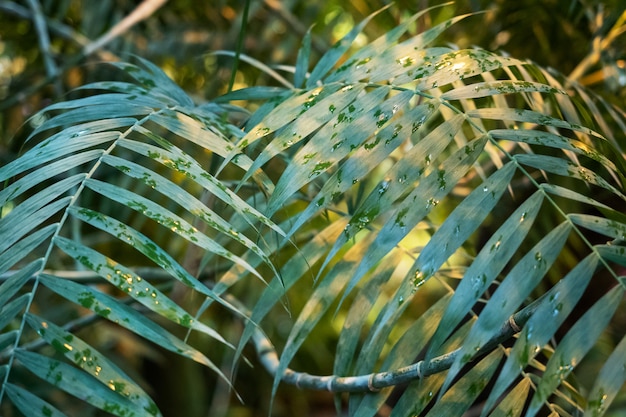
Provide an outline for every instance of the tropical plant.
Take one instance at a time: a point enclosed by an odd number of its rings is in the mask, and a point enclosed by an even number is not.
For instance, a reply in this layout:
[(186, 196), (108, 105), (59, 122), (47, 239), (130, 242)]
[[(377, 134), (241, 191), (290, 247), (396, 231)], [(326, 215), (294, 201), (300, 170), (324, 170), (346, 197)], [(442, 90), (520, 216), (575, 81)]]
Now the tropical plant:
[[(460, 50), (433, 44), (441, 33), (467, 16), (457, 16), (410, 37), (406, 35), (426, 9), (364, 47), (352, 48), (353, 41), (374, 14), (353, 29), (310, 69), (311, 33), (305, 37), (290, 82), (258, 61), (248, 60), (276, 77), (283, 85), (236, 90), (199, 106), (155, 65), (136, 57), (132, 63), (113, 63), (120, 79), (82, 85), (69, 100), (53, 104), (35, 116), (24, 154), (0, 168), (2, 218), (0, 222), (0, 314), (1, 400), (3, 415), (56, 416), (77, 412), (66, 393), (115, 416), (162, 415), (137, 375), (129, 375), (106, 341), (115, 334), (141, 346), (143, 339), (209, 368), (230, 385), (243, 355), (254, 361), (244, 347), (252, 342), (260, 362), (273, 375), (273, 396), (282, 382), (335, 393), (337, 406), (356, 416), (461, 416), (471, 408), (484, 416), (603, 415), (622, 388), (626, 377), (626, 337), (613, 326), (624, 297), (626, 218), (623, 213), (626, 166), (623, 149), (626, 114), (567, 79), (532, 63), (474, 48)], [(314, 376), (288, 368), (318, 328), (340, 325), (332, 376)], [(608, 353), (592, 371), (578, 365), (599, 342)], [(232, 374), (215, 360), (230, 348), (234, 354)], [(285, 338), (276, 320), (291, 315), (295, 318)], [(231, 317), (243, 325), (241, 333), (234, 336)]]

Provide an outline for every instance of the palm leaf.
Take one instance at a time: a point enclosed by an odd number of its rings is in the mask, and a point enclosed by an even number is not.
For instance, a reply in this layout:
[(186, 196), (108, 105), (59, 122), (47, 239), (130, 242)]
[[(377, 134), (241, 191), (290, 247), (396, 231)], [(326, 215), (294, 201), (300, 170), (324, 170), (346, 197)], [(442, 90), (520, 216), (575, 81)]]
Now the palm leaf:
[(19, 410), (26, 415), (38, 416), (64, 417), (65, 415), (56, 408), (30, 392), (16, 385), (7, 383), (5, 387), (7, 395)]
[[(247, 342), (256, 343), (263, 364), (273, 373), (273, 395), (283, 380), (303, 387), (374, 391), (349, 395), (348, 415), (375, 415), (395, 390), (398, 399), (390, 415), (461, 415), (474, 406), (484, 415), (535, 415), (544, 407), (555, 415), (587, 410), (588, 415), (602, 415), (623, 385), (624, 337), (618, 338), (588, 397), (572, 382), (577, 365), (603, 334), (624, 295), (626, 218), (623, 214), (626, 162), (622, 153), (624, 114), (582, 88), (533, 64), (475, 48), (459, 50), (434, 44), (439, 34), (468, 16), (450, 18), (415, 36), (405, 36), (414, 21), (431, 9), (422, 11), (359, 50), (352, 44), (371, 16), (348, 33), (309, 70), (310, 31), (296, 61), (293, 88), (256, 87), (233, 92), (199, 107), (156, 66), (146, 61), (112, 64), (128, 81), (104, 81), (81, 86), (77, 98), (49, 106), (36, 120), (45, 120), (28, 135), (28, 151), (0, 169), (0, 180), (8, 182), (0, 196), (5, 215), (0, 221), (0, 270), (5, 278), (0, 290), (0, 342), (3, 382), (1, 394), (27, 415), (62, 415), (48, 395), (22, 388), (18, 372), (41, 378), (48, 390), (58, 389), (116, 415), (161, 414), (142, 389), (91, 343), (70, 332), (69, 323), (55, 325), (43, 296), (50, 292), (165, 349), (204, 365), (228, 381), (215, 361), (188, 333), (192, 331), (232, 348), (239, 359)], [(315, 377), (288, 368), (322, 325), (341, 318), (333, 376)], [(246, 321), (239, 342), (234, 344), (210, 314), (212, 308), (223, 309)], [(244, 129), (230, 124), (228, 100), (267, 100), (243, 123)], [(296, 315), (278, 357), (269, 338), (277, 316)], [(67, 267), (98, 276), (97, 286), (62, 277)], [(600, 300), (573, 314), (589, 287), (603, 291)], [(181, 291), (202, 296), (201, 302), (182, 303)]]
[[(194, 159), (162, 135), (154, 126), (160, 126), (174, 133), (185, 148), (190, 142), (222, 155), (228, 154), (228, 136), (236, 130), (205, 109), (189, 110), (191, 118), (183, 107), (192, 105), (191, 99), (151, 64), (141, 60), (142, 67), (130, 64), (115, 64), (141, 84), (118, 82), (84, 86), (84, 89), (104, 89), (110, 93), (58, 103), (46, 110), (50, 117), (30, 135), (29, 143), (47, 135), (20, 158), (0, 168), (0, 177), (5, 180), (20, 176), (2, 191), (2, 204), (12, 208), (0, 222), (3, 237), (0, 258), (3, 272), (15, 268), (3, 284), (1, 319), (3, 328), (16, 320), (28, 322), (30, 326), (3, 333), (4, 354), (57, 388), (117, 415), (161, 415), (148, 396), (119, 395), (121, 384), (95, 385), (90, 378), (115, 380), (122, 378), (125, 391), (141, 393), (139, 387), (102, 355), (94, 356), (89, 369), (77, 362), (72, 364), (16, 348), (30, 338), (29, 331), (42, 334), (43, 340), (58, 348), (58, 340), (75, 340), (68, 350), (98, 351), (45, 319), (36, 319), (26, 311), (38, 301), (38, 287), (43, 286), (111, 321), (119, 324), (164, 348), (204, 364), (226, 379), (217, 366), (202, 353), (164, 329), (163, 325), (141, 314), (134, 308), (98, 289), (43, 273), (44, 269), (61, 266), (51, 261), (63, 253), (80, 265), (96, 273), (115, 287), (151, 311), (184, 328), (200, 332), (230, 346), (220, 333), (181, 307), (167, 294), (131, 268), (139, 259), (132, 257), (119, 261), (82, 241), (81, 233), (70, 233), (69, 223), (98, 228), (106, 239), (118, 240), (138, 250), (146, 258), (138, 263), (154, 262), (182, 285), (214, 300), (241, 316), (238, 309), (222, 299), (172, 257), (173, 246), (163, 246), (139, 230), (147, 220), (163, 226), (167, 232), (242, 266), (249, 273), (263, 279), (262, 275), (227, 246), (239, 245), (250, 250), (276, 274), (278, 273), (266, 251), (254, 242), (255, 235), (247, 236), (184, 189), (174, 176), (184, 174), (194, 190), (205, 189), (233, 208), (226, 215), (240, 217), (258, 233), (259, 227), (267, 227), (275, 233), (283, 233), (279, 227), (213, 176)], [(2, 387), (18, 408), (29, 415), (42, 414), (42, 409), (56, 410), (42, 398), (27, 402), (34, 394), (26, 394), (16, 385), (8, 383)], [(146, 198), (149, 190), (158, 190), (162, 199)], [(29, 259), (42, 247), (41, 258), (29, 263)], [(203, 222), (218, 234), (197, 229)], [(133, 223), (119, 215), (135, 212)], [(17, 296), (32, 281), (33, 291)], [(55, 374), (46, 373), (48, 368), (57, 370)], [(133, 191), (126, 188), (131, 183)]]
[[(144, 412), (153, 415), (157, 413), (157, 408), (155, 404), (145, 392), (130, 382), (130, 378), (112, 362), (83, 341), (52, 323), (41, 319), (33, 315), (26, 315), (26, 322), (58, 351), (63, 352), (67, 358), (81, 368), (87, 371), (101, 383), (107, 386), (121, 397), (118, 402), (131, 407), (129, 403), (136, 405), (139, 413)], [(105, 390), (104, 394), (113, 398), (117, 398), (112, 392)], [(123, 401), (122, 398), (131, 401)]]
[[(564, 256), (572, 231), (584, 237), (583, 227), (611, 238), (621, 239), (622, 225), (611, 212), (619, 212), (573, 189), (563, 188), (557, 176), (569, 177), (603, 189), (623, 200), (621, 162), (615, 163), (593, 148), (609, 144), (597, 130), (580, 125), (575, 109), (561, 84), (553, 78), (532, 76), (533, 65), (479, 50), (453, 51), (432, 48), (408, 57), (389, 73), (390, 53), (361, 59), (361, 51), (326, 78), (328, 82), (342, 81), (354, 89), (366, 82), (374, 85), (371, 93), (361, 93), (364, 115), (343, 112), (328, 121), (304, 110), (297, 119), (297, 124), (321, 123), (319, 131), (295, 151), (269, 200), (270, 214), (295, 197), (307, 203), (307, 210), (297, 214), (289, 236), (296, 236), (298, 229), (325, 210), (349, 220), (346, 227), (319, 269), (319, 285), (312, 292), (289, 337), (276, 372), (278, 378), (340, 292), (339, 307), (356, 288), (355, 302), (373, 303), (372, 289), (379, 285), (381, 263), (392, 262), (399, 244), (425, 222), (432, 233), (416, 260), (394, 297), (384, 297), (388, 306), (377, 317), (397, 324), (401, 315), (391, 316), (391, 309), (414, 298), (429, 277), (441, 274), (440, 268), (482, 226), (513, 178), (525, 177), (536, 192), (497, 224), (478, 255), (470, 261), (432, 340), (425, 360), (433, 359), (452, 329), (477, 307), (494, 281), (503, 288), (489, 298), (485, 309), (459, 349), (440, 394), (441, 399), (458, 371), (495, 338), (499, 329), (545, 279), (552, 263)], [(576, 213), (564, 214), (561, 225), (543, 239), (538, 239), (530, 232), (541, 211), (568, 212), (567, 203), (554, 200), (548, 193), (601, 208), (610, 218), (597, 218)], [(459, 201), (459, 209), (446, 217), (441, 225), (433, 226), (427, 220), (431, 211), (459, 187), (462, 181), (473, 181), (473, 191)], [(386, 169), (380, 166), (398, 146), (379, 147), (394, 129), (412, 139), (412, 147)], [(425, 118), (407, 136), (404, 117), (432, 99), (431, 112), (436, 117), (439, 105), (443, 121)], [(495, 166), (503, 167), (494, 173), (493, 182), (476, 183), (471, 167), (480, 164), (483, 151), (488, 151)], [(344, 362), (355, 349), (352, 339), (363, 320), (350, 321), (340, 339), (350, 340), (347, 354), (339, 344), (338, 357)], [(368, 100), (376, 89), (375, 81), (384, 80), (399, 91), (392, 94), (385, 88), (371, 105)], [(546, 317), (551, 303), (544, 297), (532, 317)], [(515, 277), (524, 277), (523, 290), (509, 300), (508, 294), (517, 286)], [(371, 373), (377, 361), (370, 358), (356, 374)], [(553, 116), (545, 113), (546, 100), (558, 106)], [(545, 185), (536, 181), (532, 168), (546, 176)], [(266, 120), (278, 120), (280, 105), (268, 114)], [(310, 197), (301, 191), (307, 186), (321, 189)], [(350, 372), (350, 367), (343, 362), (335, 367), (338, 373)], [(512, 78), (508, 80), (493, 80), (494, 71)], [(586, 168), (596, 161), (604, 171)], [(414, 101), (397, 101), (411, 92)], [(586, 241), (587, 249), (595, 254), (598, 249)], [(350, 147), (340, 152), (348, 134)], [(485, 105), (484, 98), (492, 99), (496, 106)], [(251, 131), (265, 127), (263, 119)], [(517, 96), (510, 100), (499, 99), (501, 95)], [(613, 267), (602, 264), (616, 278)], [(332, 102), (334, 92), (322, 100)], [(371, 335), (381, 336), (374, 325)], [(293, 145), (281, 138), (284, 148)], [(546, 368), (546, 379), (555, 370)], [(510, 396), (510, 402), (519, 403), (520, 399)], [(502, 275), (508, 264), (512, 272)], [(456, 149), (447, 139), (456, 139)], [(363, 416), (363, 408), (352, 413)], [(520, 395), (527, 395), (528, 390), (519, 390)], [(392, 51), (390, 40), (385, 49)]]
[[(618, 287), (614, 287), (580, 318), (563, 339), (548, 362), (544, 375), (538, 386), (527, 413), (531, 416), (535, 416), (539, 409), (558, 385), (563, 381), (584, 356), (604, 329), (615, 312), (623, 296), (623, 291)], [(559, 314), (561, 306), (557, 303), (552, 315)]]
[[(88, 375), (67, 364), (36, 353), (17, 350), (16, 355), (17, 360), (26, 368), (36, 375), (66, 392), (98, 408), (116, 415), (128, 415), (137, 414), (145, 411), (126, 398), (115, 393), (115, 387), (111, 388), (98, 384), (94, 384)], [(36, 413), (39, 406), (35, 404), (35, 408), (31, 407), (26, 408), (27, 414)]]
[[(585, 411), (585, 415), (602, 415), (607, 409), (626, 380), (622, 371), (624, 361), (626, 357), (625, 353), (626, 337), (622, 339), (602, 368), (599, 373), (592, 390), (588, 397), (589, 399)], [(620, 368), (620, 360), (622, 365)]]

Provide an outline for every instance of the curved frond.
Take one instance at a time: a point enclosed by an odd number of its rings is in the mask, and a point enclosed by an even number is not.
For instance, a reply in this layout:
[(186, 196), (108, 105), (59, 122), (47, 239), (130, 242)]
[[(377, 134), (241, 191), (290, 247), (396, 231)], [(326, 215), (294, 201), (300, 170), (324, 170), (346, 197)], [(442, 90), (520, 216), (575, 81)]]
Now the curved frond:
[[(224, 379), (228, 379), (206, 355), (166, 329), (166, 322), (210, 337), (226, 346), (234, 347), (219, 331), (198, 318), (199, 311), (185, 309), (162, 281), (137, 271), (138, 266), (155, 266), (162, 269), (173, 283), (213, 300), (240, 317), (245, 313), (223, 299), (196, 277), (205, 272), (181, 263), (181, 251), (193, 246), (221, 257), (222, 262), (235, 264), (263, 281), (278, 273), (267, 247), (257, 240), (262, 229), (283, 236), (282, 229), (229, 188), (231, 184), (210, 174), (206, 161), (196, 159), (204, 153), (226, 156), (232, 148), (231, 135), (238, 131), (219, 115), (193, 105), (192, 101), (154, 65), (140, 59), (140, 65), (114, 64), (137, 83), (116, 82), (85, 85), (82, 90), (104, 90), (109, 92), (56, 104), (44, 110), (45, 121), (32, 132), (28, 142), (36, 142), (24, 155), (0, 169), (0, 179), (12, 181), (1, 191), (0, 198), (6, 214), (0, 221), (3, 242), (0, 246), (0, 264), (5, 277), (2, 287), (0, 321), (7, 332), (2, 334), (2, 358), (10, 360), (4, 373), (1, 397), (6, 394), (22, 412), (31, 415), (57, 412), (46, 397), (34, 398), (13, 381), (28, 370), (54, 387), (116, 415), (161, 415), (157, 407), (139, 386), (95, 348), (50, 319), (37, 317), (30, 312), (34, 306), (42, 307), (42, 287), (166, 349), (208, 366)], [(54, 275), (55, 271), (73, 264), (99, 275), (101, 285), (94, 286)], [(41, 351), (43, 345), (28, 343), (37, 335), (67, 360), (58, 360)], [(257, 257), (270, 270), (261, 272), (240, 255)], [(208, 196), (230, 207), (219, 214), (207, 202)], [(252, 229), (234, 228), (231, 221), (239, 218)], [(97, 243), (90, 242), (85, 233), (99, 230)], [(12, 330), (8, 323), (23, 323)], [(161, 319), (144, 314), (147, 310)]]
[[(624, 201), (624, 161), (612, 126), (623, 126), (624, 116), (618, 111), (598, 112), (595, 102), (584, 107), (590, 94), (529, 62), (501, 56), (479, 49), (457, 50), (432, 46), (433, 35), (461, 18), (455, 18), (422, 35), (399, 42), (400, 37), (381, 38), (357, 51), (331, 72), (325, 59), (313, 72), (306, 89), (297, 90), (250, 127), (239, 146), (244, 151), (254, 138), (250, 151), (259, 156), (247, 176), (282, 157), (283, 170), (268, 201), (268, 214), (289, 215), (292, 222), (288, 236), (296, 241), (310, 222), (325, 218), (335, 222), (341, 218), (345, 225), (322, 260), (315, 254), (316, 282), (294, 325), (276, 367), (274, 391), (282, 377), (292, 379), (289, 365), (334, 304), (335, 317), (347, 315), (340, 335), (334, 371), (336, 379), (397, 369), (402, 364), (385, 362), (385, 348), (400, 342), (410, 310), (441, 293), (450, 296), (437, 327), (426, 342), (423, 360), (427, 364), (450, 352), (446, 342), (460, 325), (472, 322), (447, 365), (448, 373), (429, 390), (436, 411), (472, 372), (463, 371), (501, 343), (501, 331), (522, 332), (511, 350), (493, 363), (507, 362), (503, 368), (487, 375), (483, 386), (497, 380), (482, 415), (498, 414), (535, 396), (534, 405), (556, 410), (547, 393), (569, 396), (552, 383), (529, 384), (524, 368), (540, 369), (543, 381), (559, 381), (555, 366), (538, 364), (538, 354), (550, 346), (558, 329), (567, 321), (584, 328), (586, 321), (571, 314), (591, 280), (613, 280), (614, 292), (622, 296), (625, 288), (617, 267), (623, 264), (624, 217), (619, 213)], [(374, 415), (386, 397), (379, 394), (368, 399), (350, 401), (350, 415)], [(570, 261), (574, 245), (585, 254), (577, 264)], [(295, 201), (304, 209), (284, 213), (279, 210)], [(598, 245), (596, 235), (606, 238), (618, 247)], [(590, 308), (590, 317), (613, 317)], [(503, 406), (495, 401), (513, 387)], [(589, 350), (602, 333), (591, 333)], [(413, 361), (418, 360), (422, 348), (415, 348)], [(456, 408), (450, 415), (460, 415), (464, 410)], [(352, 42), (352, 33), (341, 42)], [(263, 296), (263, 311), (269, 307)]]
[[(346, 404), (348, 416), (375, 416), (383, 407), (390, 416), (533, 415), (603, 415), (624, 384), (624, 334), (610, 335), (607, 331), (624, 300), (626, 255), (626, 161), (623, 153), (625, 114), (580, 86), (533, 63), (474, 48), (461, 50), (436, 43), (439, 35), (469, 16), (449, 18), (418, 34), (408, 35), (413, 24), (428, 8), (367, 45), (355, 47), (354, 42), (374, 14), (355, 27), (310, 69), (311, 32), (307, 33), (294, 70), (294, 83), (285, 80), (284, 87), (254, 87), (233, 92), (199, 107), (157, 67), (146, 61), (113, 64), (122, 79), (82, 85), (74, 99), (52, 105), (39, 114), (23, 155), (0, 168), (2, 217), (0, 221), (0, 354), (1, 396), (27, 415), (62, 415), (58, 391), (115, 415), (161, 415), (152, 398), (111, 359), (93, 335), (80, 333), (53, 311), (58, 302), (94, 326), (110, 326), (148, 340), (158, 347), (206, 366), (230, 385), (211, 342), (241, 358), (248, 342), (255, 344), (262, 364), (273, 374), (273, 395), (283, 381), (305, 388), (351, 392)], [(316, 346), (315, 334), (322, 326), (337, 330), (333, 375), (317, 376), (290, 368), (299, 354)], [(611, 351), (594, 382), (579, 384), (581, 362), (601, 339)], [(239, 127), (232, 122), (230, 100), (264, 101)], [(239, 340), (223, 327), (225, 311), (244, 322)], [(21, 380), (38, 377), (46, 388), (28, 391)]]

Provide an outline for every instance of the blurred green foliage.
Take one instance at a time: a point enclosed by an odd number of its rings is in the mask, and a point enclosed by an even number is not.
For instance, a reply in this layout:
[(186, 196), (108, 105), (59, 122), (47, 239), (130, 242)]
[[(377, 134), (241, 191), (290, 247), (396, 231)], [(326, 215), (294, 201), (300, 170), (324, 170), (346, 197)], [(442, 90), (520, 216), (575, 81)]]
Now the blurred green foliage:
[[(244, 1), (224, 1), (198, 2), (187, 0), (173, 0), (165, 4), (152, 16), (131, 28), (105, 47), (106, 52), (85, 57), (81, 56), (81, 47), (98, 38), (133, 10), (137, 2), (125, 0), (104, 0), (96, 2), (69, 0), (49, 0), (40, 2), (48, 22), (51, 44), (50, 52), (62, 74), (52, 82), (47, 77), (43, 56), (27, 2), (0, 1), (0, 150), (2, 154), (19, 149), (19, 138), (9, 145), (12, 137), (27, 117), (77, 86), (102, 77), (107, 67), (92, 64), (105, 60), (137, 54), (158, 64), (183, 88), (196, 94), (198, 101), (208, 100), (223, 92), (227, 86), (233, 61), (230, 57), (209, 55), (216, 50), (235, 51)], [(476, 45), (492, 50), (500, 50), (519, 58), (531, 59), (541, 65), (553, 67), (564, 74), (571, 73), (592, 51), (595, 43), (600, 42), (623, 15), (626, 1), (529, 0), (517, 1), (461, 0), (416, 22), (418, 30), (456, 14), (483, 12), (487, 13), (464, 21), (447, 31), (444, 40), (463, 48)], [(257, 0), (251, 2), (243, 48), (244, 53), (269, 65), (293, 65), (304, 33), (311, 26), (314, 34), (312, 60), (317, 58), (355, 24), (385, 5), (386, 1), (339, 1), (309, 2), (298, 0)], [(600, 72), (586, 82), (596, 90), (617, 101), (626, 99), (626, 37), (619, 36), (603, 49), (598, 62), (588, 68), (581, 78)], [(384, 32), (420, 9), (443, 2), (399, 0), (367, 26), (362, 40)], [(236, 78), (238, 88), (250, 85), (272, 85), (268, 75), (243, 63)]]

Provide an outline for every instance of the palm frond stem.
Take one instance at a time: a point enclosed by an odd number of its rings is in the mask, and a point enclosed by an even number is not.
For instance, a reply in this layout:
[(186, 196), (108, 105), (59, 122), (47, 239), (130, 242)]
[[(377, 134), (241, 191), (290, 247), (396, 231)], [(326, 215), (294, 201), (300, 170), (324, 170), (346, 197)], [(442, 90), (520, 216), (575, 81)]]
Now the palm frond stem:
[[(294, 371), (288, 367), (282, 374), (281, 381), (301, 389), (324, 390), (336, 393), (347, 392), (376, 392), (383, 388), (399, 385), (440, 373), (449, 369), (462, 351), (461, 347), (451, 352), (438, 356), (427, 361), (422, 360), (395, 370), (348, 377), (334, 375), (324, 376), (311, 375), (307, 373)], [(476, 353), (475, 358), (490, 352), (500, 344), (518, 333), (538, 306), (538, 302), (530, 305), (513, 315), (503, 324), (499, 332)], [(269, 340), (260, 329), (256, 329), (253, 340), (259, 359), (268, 372), (273, 376), (277, 371), (279, 364), (279, 358), (275, 349)]]

